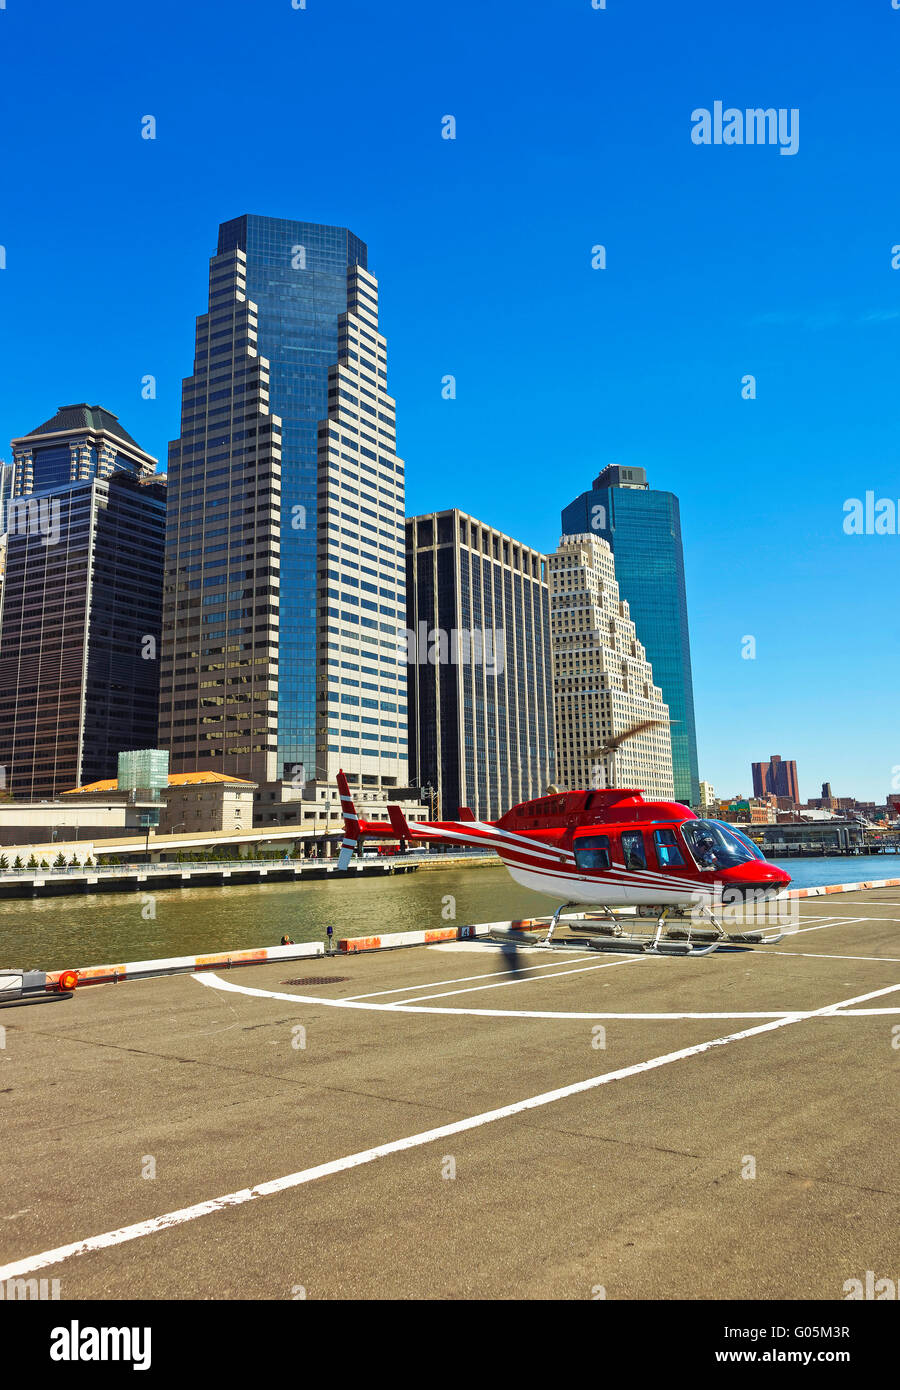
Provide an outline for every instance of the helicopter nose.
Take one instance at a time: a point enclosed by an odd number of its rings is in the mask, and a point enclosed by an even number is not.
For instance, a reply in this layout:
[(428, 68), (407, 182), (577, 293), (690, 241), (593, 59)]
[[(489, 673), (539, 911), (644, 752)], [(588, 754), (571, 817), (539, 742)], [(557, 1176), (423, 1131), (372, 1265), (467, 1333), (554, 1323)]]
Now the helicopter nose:
[(791, 876), (781, 869), (767, 862), (756, 861), (736, 866), (727, 870), (721, 875), (721, 879), (729, 888), (745, 894), (750, 892), (772, 894), (779, 892), (787, 888), (791, 881)]

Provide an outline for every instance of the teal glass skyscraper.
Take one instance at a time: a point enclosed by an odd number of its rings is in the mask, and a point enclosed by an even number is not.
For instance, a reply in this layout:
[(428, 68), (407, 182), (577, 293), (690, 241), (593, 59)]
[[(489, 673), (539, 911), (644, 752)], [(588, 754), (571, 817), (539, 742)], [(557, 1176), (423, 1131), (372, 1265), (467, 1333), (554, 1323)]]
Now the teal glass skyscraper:
[(629, 604), (630, 614), (670, 713), (673, 774), (676, 799), (697, 806), (700, 795), (691, 663), (679, 501), (673, 493), (649, 488), (644, 469), (612, 466), (603, 470), (591, 486), (562, 511), (563, 535), (595, 534), (608, 542), (613, 551), (620, 594)]

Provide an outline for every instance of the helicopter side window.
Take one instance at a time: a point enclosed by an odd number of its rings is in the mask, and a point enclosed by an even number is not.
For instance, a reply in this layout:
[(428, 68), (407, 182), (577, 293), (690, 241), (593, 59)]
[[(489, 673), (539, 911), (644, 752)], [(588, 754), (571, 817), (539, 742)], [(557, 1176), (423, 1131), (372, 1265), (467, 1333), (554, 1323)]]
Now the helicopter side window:
[(593, 836), (584, 838), (576, 842), (574, 853), (576, 866), (583, 869), (607, 869), (610, 865), (609, 839), (605, 836)]
[(642, 833), (638, 831), (622, 832), (621, 839), (623, 858), (626, 869), (633, 870), (642, 870), (647, 868), (645, 847)]
[(684, 858), (678, 846), (674, 832), (669, 829), (661, 829), (654, 832), (654, 838), (657, 860), (660, 868), (684, 867)]

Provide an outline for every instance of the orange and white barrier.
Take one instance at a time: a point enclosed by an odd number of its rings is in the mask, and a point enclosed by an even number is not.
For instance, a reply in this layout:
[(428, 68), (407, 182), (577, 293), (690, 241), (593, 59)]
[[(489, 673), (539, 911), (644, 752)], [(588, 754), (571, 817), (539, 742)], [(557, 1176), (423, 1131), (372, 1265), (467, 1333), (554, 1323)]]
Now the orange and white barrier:
[(482, 924), (478, 926), (457, 926), (351, 938), (339, 939), (338, 948), (341, 953), (354, 953), (452, 941), (486, 934), (494, 924)]
[(900, 879), (876, 880), (836, 885), (832, 884), (805, 888), (787, 890), (786, 896), (792, 898), (807, 898), (832, 894), (890, 887), (900, 887)]
[[(323, 944), (315, 942), (239, 951), (223, 952), (192, 957), (164, 958), (112, 965), (99, 965), (80, 968), (76, 971), (78, 985), (119, 982), (117, 981), (181, 973), (193, 973), (207, 969), (217, 969), (312, 957), (324, 956)], [(60, 976), (68, 972), (46, 972), (47, 989), (57, 988)]]

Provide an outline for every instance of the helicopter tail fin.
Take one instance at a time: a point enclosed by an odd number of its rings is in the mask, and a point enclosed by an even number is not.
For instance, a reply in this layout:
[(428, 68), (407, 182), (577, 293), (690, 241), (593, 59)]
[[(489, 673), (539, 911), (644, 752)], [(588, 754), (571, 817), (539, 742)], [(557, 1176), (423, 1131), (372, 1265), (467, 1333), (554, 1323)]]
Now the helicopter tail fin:
[(361, 827), (345, 773), (341, 769), (337, 776), (345, 833), (338, 858), (337, 869), (345, 872), (361, 839)]

